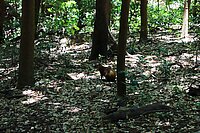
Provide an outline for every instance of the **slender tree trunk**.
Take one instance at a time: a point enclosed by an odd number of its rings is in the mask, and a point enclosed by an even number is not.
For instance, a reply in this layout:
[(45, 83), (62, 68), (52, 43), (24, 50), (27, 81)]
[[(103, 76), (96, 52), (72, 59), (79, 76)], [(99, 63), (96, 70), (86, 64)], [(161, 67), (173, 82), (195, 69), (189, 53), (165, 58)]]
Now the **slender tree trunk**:
[(188, 37), (188, 31), (189, 23), (188, 25), (189, 17), (189, 11), (191, 0), (185, 0), (184, 5), (184, 10), (183, 19), (182, 30), (181, 37), (183, 38), (186, 37), (184, 38)]
[(141, 25), (140, 38), (140, 42), (146, 42), (147, 40), (147, 0), (141, 0), (140, 12), (141, 16)]
[(106, 57), (107, 55), (107, 49), (109, 30), (108, 30), (110, 14), (110, 0), (96, 0), (96, 14), (94, 28), (94, 32), (92, 36), (92, 49), (91, 51), (90, 60), (96, 60), (98, 58), (99, 54)]
[(117, 95), (120, 97), (124, 97), (126, 95), (126, 91), (125, 76), (125, 62), (126, 46), (127, 38), (128, 24), (129, 8), (130, 4), (130, 0), (122, 0), (121, 14), (120, 23), (119, 39), (117, 59)]
[(35, 0), (23, 0), (22, 3), (22, 20), (21, 39), (20, 49), (19, 68), (19, 75), (18, 84), (18, 88), (21, 88), (27, 85), (30, 86), (34, 85), (34, 71), (33, 66), (34, 48), (34, 41), (35, 23)]
[(3, 26), (4, 28), (3, 24), (4, 26), (5, 12), (5, 2), (6, 1), (2, 0), (0, 2), (0, 46), (2, 42), (3, 44), (4, 40), (4, 33)]

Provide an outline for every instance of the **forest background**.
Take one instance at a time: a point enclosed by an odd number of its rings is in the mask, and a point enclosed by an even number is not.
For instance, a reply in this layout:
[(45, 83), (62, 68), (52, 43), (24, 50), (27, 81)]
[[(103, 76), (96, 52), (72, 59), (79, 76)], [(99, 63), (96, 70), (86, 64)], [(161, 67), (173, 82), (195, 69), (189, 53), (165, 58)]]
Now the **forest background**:
[[(119, 91), (115, 82), (104, 82), (101, 78), (95, 64), (100, 63), (106, 66), (112, 66), (113, 70), (117, 70), (117, 58), (112, 49), (113, 44), (119, 44), (120, 30), (121, 6), (124, 1), (116, 0), (111, 2), (111, 9), (108, 28), (109, 30), (108, 55), (112, 55), (111, 57), (100, 55), (97, 60), (89, 60), (94, 41), (93, 36), (95, 21), (97, 1), (91, 0), (59, 0), (55, 1), (47, 0), (26, 2), (18, 0), (6, 0), (0, 2), (0, 68), (0, 84), (1, 88), (0, 93), (0, 114), (1, 120), (0, 131), (8, 133), (11, 132), (200, 132), (200, 109), (199, 68), (200, 12), (200, 4), (198, 0), (190, 1), (188, 17), (188, 33), (183, 35), (184, 19), (185, 8), (184, 3), (189, 1), (177, 0), (149, 0), (147, 6), (147, 39), (141, 42), (141, 2), (136, 0), (131, 0), (129, 12), (127, 37), (125, 71), (122, 71), (126, 78), (126, 97), (120, 100), (117, 95)], [(120, 110), (124, 100), (126, 103), (124, 112), (147, 105), (156, 103), (161, 103), (173, 109), (169, 111), (159, 112), (155, 112), (145, 115), (146, 112), (139, 117), (113, 122), (114, 121), (105, 122), (109, 113), (105, 110)], [(31, 71), (25, 67), (20, 69), (19, 67), (20, 61), (23, 65), (23, 60), (19, 55), (25, 52), (31, 53), (22, 49), (24, 20), (29, 20), (32, 10), (35, 10), (35, 19), (29, 23), (35, 25), (35, 29), (29, 25), (31, 32), (24, 32), (34, 43), (34, 53), (33, 60), (28, 60), (25, 64), (34, 66)], [(19, 81), (23, 83), (27, 78), (29, 83), (35, 83), (30, 86), (19, 87)], [(32, 8), (31, 2), (35, 3), (39, 2), (39, 8)], [(24, 78), (24, 72), (34, 76)], [(22, 8), (26, 10), (27, 16), (23, 18), (23, 13)]]

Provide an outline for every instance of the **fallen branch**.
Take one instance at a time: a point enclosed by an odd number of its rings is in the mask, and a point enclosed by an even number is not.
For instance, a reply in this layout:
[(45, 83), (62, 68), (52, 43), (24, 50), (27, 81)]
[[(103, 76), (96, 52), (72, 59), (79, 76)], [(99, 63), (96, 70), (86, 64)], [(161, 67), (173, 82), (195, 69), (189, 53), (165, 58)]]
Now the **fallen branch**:
[(168, 106), (160, 104), (161, 103), (157, 103), (148, 105), (138, 108), (132, 107), (134, 108), (128, 108), (118, 109), (118, 110), (107, 115), (103, 117), (103, 119), (108, 120), (114, 123), (118, 122), (119, 120), (123, 120), (130, 119), (128, 118), (134, 119), (138, 118), (143, 115), (152, 113), (157, 112), (165, 112), (172, 111), (172, 108)]

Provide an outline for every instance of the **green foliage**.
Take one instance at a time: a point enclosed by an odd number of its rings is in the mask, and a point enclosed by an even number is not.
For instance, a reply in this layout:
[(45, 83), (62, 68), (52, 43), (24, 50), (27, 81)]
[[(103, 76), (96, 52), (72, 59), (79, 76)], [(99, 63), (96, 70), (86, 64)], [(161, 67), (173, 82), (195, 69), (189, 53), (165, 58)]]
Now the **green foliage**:
[[(138, 1), (134, 1), (130, 4), (129, 25), (129, 29), (131, 33), (135, 32), (134, 33), (139, 31), (140, 27), (140, 8), (139, 4), (140, 5)], [(111, 27), (112, 29), (119, 30), (120, 22), (120, 17), (121, 7), (122, 1), (120, 0), (115, 0), (117, 1), (112, 1), (111, 19)]]
[[(92, 32), (93, 28), (95, 12), (95, 0), (59, 0), (55, 1), (47, 0), (43, 2), (44, 10), (42, 13), (43, 15), (39, 20), (39, 25), (47, 31), (58, 31), (64, 33), (68, 35), (73, 35), (79, 31), (84, 32)], [(167, 0), (163, 6), (160, 2), (159, 9), (156, 2), (152, 3), (148, 2), (148, 24), (150, 29), (153, 29), (157, 27), (168, 28), (172, 25), (177, 24), (182, 24), (183, 6), (183, 1), (175, 1)], [(129, 31), (131, 34), (136, 33), (138, 34), (140, 30), (140, 1), (132, 1), (130, 6), (129, 23)], [(112, 7), (110, 20), (110, 28), (119, 31), (120, 20), (119, 22), (120, 17), (121, 5), (121, 0), (112, 1)], [(5, 25), (10, 27), (6, 27), (8, 30), (12, 27), (18, 27), (17, 31), (12, 32), (18, 34), (19, 34), (20, 30), (20, 22), (15, 20)], [(16, 7), (17, 11), (21, 16), (21, 1), (16, 1), (11, 0), (10, 3)], [(197, 16), (192, 19), (197, 22), (199, 20)], [(198, 4), (194, 6), (197, 10), (199, 6)], [(13, 11), (10, 8), (9, 11)]]
[(133, 54), (137, 53), (139, 50), (138, 46), (133, 43), (134, 44), (129, 45), (128, 48), (128, 53)]
[(78, 6), (79, 12), (79, 17), (80, 17), (79, 19), (82, 25), (86, 25), (86, 29), (85, 27), (84, 30), (85, 32), (89, 32), (93, 31), (94, 17), (95, 13), (94, 15), (95, 5), (96, 4), (95, 0), (76, 0)]
[(140, 14), (140, 2), (138, 1), (133, 1), (130, 6), (130, 10), (129, 21), (130, 25), (129, 23), (129, 28), (131, 33), (137, 33), (140, 29), (140, 23), (141, 25), (140, 19), (141, 21), (140, 17), (141, 19)]
[[(195, 3), (192, 3), (192, 4), (190, 11), (190, 15), (191, 13), (190, 17), (193, 23), (198, 24), (200, 23), (200, 2), (197, 1), (196, 5)], [(200, 33), (200, 29), (198, 28), (194, 28), (194, 30), (198, 30), (197, 29), (199, 30), (196, 32)]]
[[(149, 3), (148, 6), (148, 24), (150, 29), (153, 29), (157, 27), (168, 28), (172, 25), (181, 24), (182, 22), (183, 9), (182, 2), (178, 1), (173, 1), (170, 0), (166, 1), (165, 5), (160, 4), (159, 7), (153, 3)], [(140, 2), (136, 1), (132, 1), (131, 5), (130, 5), (129, 24), (129, 31), (131, 34), (135, 33), (139, 33), (140, 29), (141, 18), (140, 15)], [(111, 27), (114, 29), (118, 30), (119, 28), (119, 24), (121, 5), (121, 1), (117, 0), (112, 2), (111, 22)]]
[(47, 8), (48, 15), (44, 16), (45, 17), (43, 23), (46, 29), (56, 31), (61, 31), (68, 35), (74, 35), (76, 31), (79, 31), (80, 29), (79, 25), (89, 26), (86, 28), (90, 29), (91, 31), (91, 28), (87, 28), (89, 27), (92, 27), (91, 19), (92, 20), (94, 16), (93, 12), (94, 8), (94, 1), (92, 0), (88, 1), (84, 0), (83, 1), (71, 0), (64, 1), (60, 0), (55, 2), (49, 0), (45, 2), (45, 4)]
[(172, 90), (173, 90), (175, 95), (181, 94), (182, 93), (182, 89), (178, 86), (176, 85), (174, 86), (173, 86)]
[(111, 23), (112, 28), (118, 30), (120, 25), (119, 21), (120, 19), (121, 4), (122, 4), (121, 0), (115, 0), (117, 1), (112, 1), (111, 17), (111, 18), (110, 22), (111, 21), (110, 25)]
[(46, 29), (51, 29), (57, 31), (64, 30), (64, 32), (70, 35), (72, 35), (76, 32), (75, 31), (79, 29), (77, 25), (78, 20), (79, 10), (77, 8), (76, 2), (73, 0), (69, 0), (71, 1), (57, 1), (55, 2), (49, 1), (49, 3), (48, 3), (50, 6), (47, 10), (50, 15), (45, 17), (44, 22), (44, 26), (46, 26)]
[(171, 74), (171, 63), (165, 60), (163, 60), (161, 65), (159, 66), (159, 70), (161, 74), (161, 77), (159, 77), (165, 79), (163, 80), (168, 80), (170, 78)]
[(177, 24), (181, 24), (182, 20), (182, 17), (183, 11), (180, 5), (180, 7), (174, 7), (169, 9), (165, 6), (159, 6), (159, 9), (157, 5), (156, 7), (153, 5), (149, 5), (148, 8), (148, 18), (149, 28), (161, 27), (164, 28), (169, 28), (169, 26)]
[[(137, 88), (139, 87), (139, 83), (142, 82), (144, 82), (148, 77), (142, 73), (145, 71), (139, 67), (137, 67), (133, 69), (135, 70), (133, 71), (127, 71), (125, 75), (126, 75), (126, 77), (128, 80), (130, 84), (130, 89), (133, 91)], [(145, 65), (146, 61), (144, 56), (140, 56), (138, 57), (139, 59), (139, 63), (143, 64), (144, 63)]]
[(19, 36), (19, 35), (21, 31), (21, 27), (20, 16), (22, 13), (21, 8), (22, 10), (22, 2), (18, 0), (15, 1), (13, 0), (9, 1), (5, 1), (6, 5), (6, 13), (4, 23), (4, 31), (8, 31), (7, 32), (5, 35), (5, 39), (7, 40), (11, 40), (18, 36)]

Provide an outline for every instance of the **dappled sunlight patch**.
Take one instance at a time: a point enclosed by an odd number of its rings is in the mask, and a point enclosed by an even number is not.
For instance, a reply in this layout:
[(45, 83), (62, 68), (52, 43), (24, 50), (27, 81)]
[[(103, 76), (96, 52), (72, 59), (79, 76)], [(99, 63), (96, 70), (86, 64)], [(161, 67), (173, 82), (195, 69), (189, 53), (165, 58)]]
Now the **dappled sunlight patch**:
[(170, 126), (170, 122), (166, 121), (168, 122), (158, 121), (156, 121), (155, 125), (160, 126)]
[[(198, 39), (194, 37), (196, 36), (190, 34), (190, 35), (185, 38), (177, 37), (175, 35), (165, 34), (161, 35), (163, 34), (155, 34), (152, 36), (154, 36), (156, 40), (157, 38), (160, 42), (167, 43), (165, 42), (170, 43), (188, 43), (193, 42), (197, 40)], [(162, 31), (161, 33), (163, 33)]]
[(130, 62), (132, 63), (128, 65), (132, 65), (129, 67), (134, 67), (138, 65), (135, 63), (139, 62), (139, 58), (143, 55), (137, 54), (134, 55), (128, 54), (127, 58), (126, 56), (126, 61), (129, 62)]
[(94, 79), (101, 78), (95, 75), (89, 75), (85, 78), (88, 79)]
[(151, 76), (153, 73), (157, 72), (156, 68), (151, 68), (150, 72), (149, 70), (143, 71), (145, 72), (141, 73), (147, 77)]
[(195, 40), (194, 36), (190, 35), (186, 37), (181, 39), (181, 41), (185, 43), (194, 42)]
[(82, 43), (84, 44), (78, 45), (74, 45), (69, 48), (69, 49), (74, 50), (79, 50), (80, 51), (85, 50), (91, 48), (91, 45), (90, 47), (88, 43), (86, 44)]
[(64, 38), (60, 40), (60, 45), (58, 50), (57, 51), (58, 54), (71, 53), (73, 54), (71, 55), (77, 55), (77, 53), (81, 53), (84, 49), (86, 51), (90, 50), (91, 47), (89, 43), (86, 42), (82, 44), (78, 45), (72, 44), (74, 45), (68, 45), (72, 42), (68, 39), (66, 38)]
[(86, 76), (87, 78), (87, 73), (86, 75), (83, 71), (82, 73), (71, 73), (67, 74), (71, 77), (72, 77), (72, 79), (76, 80), (85, 78)]
[(54, 102), (48, 102), (49, 105), (55, 105), (53, 106), (58, 107), (62, 105), (61, 103), (56, 102), (52, 103)]
[(134, 92), (127, 94), (131, 97), (135, 97), (133, 96), (138, 95), (141, 93), (137, 90), (134, 91)]
[(176, 62), (177, 61), (177, 57), (175, 56), (171, 56), (164, 58), (167, 60), (165, 61)]
[[(200, 62), (200, 56), (199, 55), (189, 54), (188, 53), (184, 53), (180, 56), (180, 58), (182, 60), (182, 62), (188, 62), (189, 63), (189, 62), (193, 62), (193, 65), (195, 61), (196, 63)], [(190, 64), (191, 66), (192, 64)], [(197, 62), (196, 61), (197, 61)]]
[(84, 79), (96, 79), (99, 78), (95, 75), (97, 74), (96, 72), (94, 75), (90, 75), (87, 73), (84, 72), (80, 73), (70, 73), (68, 74), (71, 78), (75, 80)]
[(107, 99), (100, 99), (101, 102), (108, 103), (111, 101)]
[(77, 107), (67, 107), (67, 109), (66, 110), (71, 113), (76, 113), (81, 111), (83, 109), (81, 109)]
[(67, 113), (65, 112), (70, 113), (76, 113), (82, 110), (83, 109), (73, 106), (70, 105), (70, 104), (55, 102), (48, 102), (47, 105), (51, 105), (52, 106), (56, 109), (60, 109), (63, 108), (63, 110), (64, 108), (63, 113)]
[(158, 61), (158, 57), (154, 55), (149, 55), (144, 58), (145, 60), (150, 62), (153, 61)]
[(26, 100), (21, 102), (24, 104), (30, 104), (41, 101), (41, 100), (45, 100), (49, 98), (46, 97), (41, 93), (37, 91), (28, 90), (24, 90), (26, 91), (23, 91), (23, 94), (28, 96), (30, 97)]
[(86, 58), (82, 59), (78, 60), (80, 59), (73, 60), (72, 58), (72, 62), (75, 64), (73, 65), (81, 66), (81, 63), (86, 62), (89, 60)]

